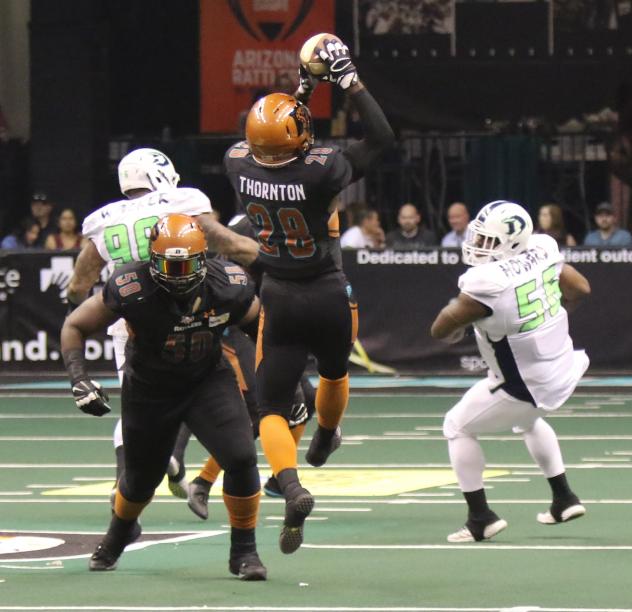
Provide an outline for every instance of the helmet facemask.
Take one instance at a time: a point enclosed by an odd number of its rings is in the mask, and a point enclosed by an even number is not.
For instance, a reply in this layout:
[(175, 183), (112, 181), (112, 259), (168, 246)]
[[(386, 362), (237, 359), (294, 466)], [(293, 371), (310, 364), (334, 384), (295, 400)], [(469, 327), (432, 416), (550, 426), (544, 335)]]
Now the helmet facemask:
[(164, 254), (152, 252), (150, 258), (150, 273), (154, 281), (169, 293), (176, 295), (186, 295), (202, 283), (206, 274), (206, 260), (205, 253), (199, 253), (189, 256), (187, 249), (176, 247), (166, 249)]
[(522, 252), (527, 248), (527, 244), (533, 230), (533, 224), (527, 211), (517, 204), (503, 201), (495, 201), (485, 206), (479, 213), (475, 219), (468, 224), (464, 241), (462, 245), (462, 259), (465, 264), (474, 266), (509, 258)]

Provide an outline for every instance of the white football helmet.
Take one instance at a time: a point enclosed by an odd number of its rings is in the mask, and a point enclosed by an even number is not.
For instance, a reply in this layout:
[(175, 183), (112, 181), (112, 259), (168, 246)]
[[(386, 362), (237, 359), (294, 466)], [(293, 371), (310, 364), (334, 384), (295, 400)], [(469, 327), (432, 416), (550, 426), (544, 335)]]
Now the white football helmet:
[(468, 225), (464, 242), (462, 243), (463, 263), (473, 266), (511, 257), (525, 250), (529, 239), (533, 231), (533, 223), (529, 214), (523, 207), (515, 203), (502, 200), (487, 203)]
[(141, 148), (128, 153), (120, 162), (118, 166), (118, 173), (120, 189), (125, 196), (131, 189), (147, 189), (151, 191), (162, 191), (177, 187), (180, 178), (169, 158), (159, 150), (148, 148)]

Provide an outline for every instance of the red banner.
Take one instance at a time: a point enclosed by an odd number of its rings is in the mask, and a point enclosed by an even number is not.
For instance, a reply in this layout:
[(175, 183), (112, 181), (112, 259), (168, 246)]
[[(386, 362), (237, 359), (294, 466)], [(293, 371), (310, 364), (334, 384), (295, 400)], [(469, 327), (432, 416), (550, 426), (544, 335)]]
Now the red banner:
[[(322, 32), (334, 32), (334, 0), (200, 0), (200, 61), (201, 99), (200, 128), (202, 132), (234, 133), (240, 131), (245, 115), (257, 97), (275, 91), (293, 92), (297, 84), (298, 54), (303, 43), (313, 35)], [(310, 109), (315, 117), (329, 117), (331, 108), (331, 88), (326, 84), (318, 88), (310, 104)]]

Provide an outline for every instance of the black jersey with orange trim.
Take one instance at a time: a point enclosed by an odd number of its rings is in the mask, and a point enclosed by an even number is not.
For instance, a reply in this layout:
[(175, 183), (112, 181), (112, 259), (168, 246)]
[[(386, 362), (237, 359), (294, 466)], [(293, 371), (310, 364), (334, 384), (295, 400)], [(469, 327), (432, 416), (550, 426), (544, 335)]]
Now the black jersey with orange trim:
[(335, 252), (338, 247), (335, 238), (330, 235), (329, 221), (330, 215), (329, 208), (334, 197), (356, 178), (351, 162), (339, 147), (313, 147), (306, 156), (278, 168), (269, 168), (256, 164), (244, 140), (230, 148), (225, 155), (225, 167), (231, 183), (255, 229), (260, 246), (260, 259), (265, 271), (274, 277), (292, 279), (312, 277), (340, 268)]
[(132, 263), (116, 270), (105, 285), (102, 293), (104, 305), (125, 319), (131, 332), (126, 348), (125, 372), (134, 378), (154, 385), (179, 386), (202, 379), (221, 359), (221, 337), (226, 327), (238, 323), (246, 314), (254, 298), (254, 286), (241, 267), (231, 262), (216, 259), (207, 261), (207, 271), (204, 281), (184, 302), (177, 301), (166, 291), (157, 285), (151, 277), (148, 263)]

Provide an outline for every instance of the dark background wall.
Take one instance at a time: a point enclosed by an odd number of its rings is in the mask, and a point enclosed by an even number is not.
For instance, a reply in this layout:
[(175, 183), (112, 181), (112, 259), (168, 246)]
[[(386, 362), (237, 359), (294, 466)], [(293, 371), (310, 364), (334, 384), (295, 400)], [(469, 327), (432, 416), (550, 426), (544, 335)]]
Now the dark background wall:
[[(31, 0), (32, 136), (30, 146), (30, 187), (45, 190), (60, 204), (71, 205), (83, 213), (117, 194), (113, 173), (120, 152), (109, 144), (114, 139), (134, 145), (158, 144), (175, 156), (186, 181), (205, 181), (204, 186), (219, 190), (220, 201), (229, 196), (222, 181), (209, 172), (203, 177), (189, 168), (212, 168), (221, 157), (223, 144), (206, 143), (201, 148), (176, 142), (183, 136), (197, 135), (199, 118), (198, 47), (198, 0), (65, 0), (61, 2)], [(589, 54), (590, 43), (579, 37), (559, 36), (554, 57), (538, 42), (533, 58), (521, 53), (511, 59), (502, 51), (513, 35), (502, 37), (510, 22), (487, 20), (472, 14), (472, 25), (461, 23), (462, 42), (454, 58), (444, 53), (432, 58), (427, 40), (382, 38), (371, 47), (362, 39), (358, 64), (362, 78), (368, 84), (398, 132), (409, 130), (483, 130), (487, 119), (507, 121), (509, 130), (515, 130), (523, 117), (539, 116), (542, 129), (552, 129), (560, 122), (608, 107), (614, 108), (621, 84), (632, 78), (632, 45), (614, 44), (611, 56), (603, 44)], [(354, 39), (352, 2), (345, 0), (336, 3), (337, 33), (350, 42)], [(485, 54), (493, 43), (498, 52), (494, 57)], [(328, 125), (319, 126), (319, 134), (326, 137)], [(15, 217), (27, 210), (27, 201)], [(342, 100), (336, 98), (333, 107), (338, 108)], [(479, 49), (475, 57), (470, 54), (471, 48)]]

